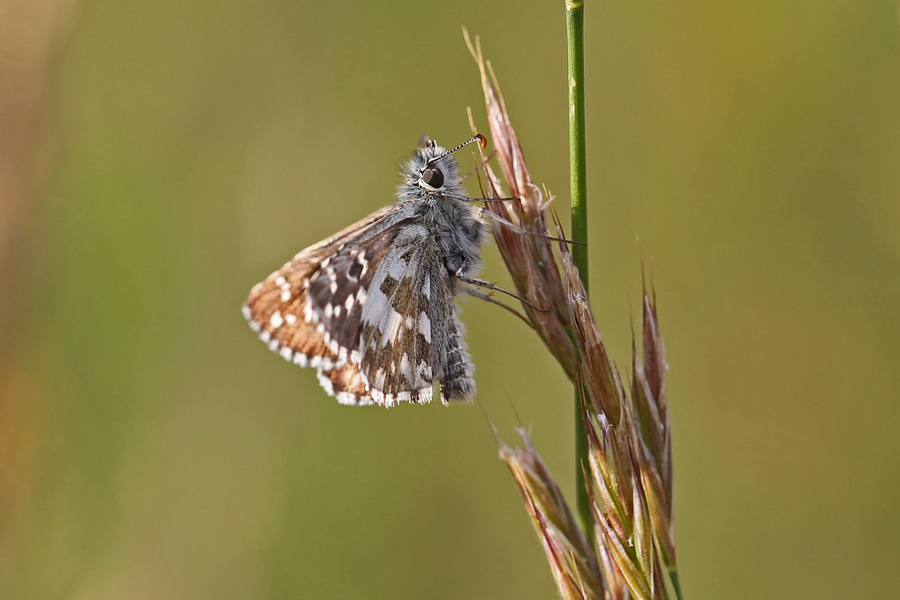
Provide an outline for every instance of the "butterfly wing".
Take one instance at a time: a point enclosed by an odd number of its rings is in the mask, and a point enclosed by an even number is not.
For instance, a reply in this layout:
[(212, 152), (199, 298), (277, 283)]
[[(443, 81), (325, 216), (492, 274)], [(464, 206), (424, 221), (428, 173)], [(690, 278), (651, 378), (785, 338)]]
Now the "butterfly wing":
[(432, 400), (434, 379), (440, 380), (442, 400), (469, 400), (474, 394), (471, 365), (463, 340), (454, 302), (455, 284), (442, 261), (440, 247), (424, 226), (416, 222), (413, 206), (403, 204), (386, 207), (332, 237), (300, 252), (287, 264), (254, 287), (244, 307), (244, 315), (269, 348), (295, 364), (317, 368), (321, 386), (342, 403), (354, 405), (377, 404), (391, 407), (402, 401), (421, 404)]
[(372, 404), (367, 384), (358, 367), (362, 311), (373, 276), (412, 213), (412, 206), (393, 205), (385, 207), (335, 235), (300, 252), (294, 258), (253, 288), (243, 308), (243, 313), (262, 341), (288, 361), (303, 366), (318, 368), (320, 381), (327, 392), (345, 404)]
[[(307, 248), (252, 289), (242, 309), (243, 314), (263, 342), (287, 360), (299, 365), (323, 368), (333, 368), (347, 358), (341, 356), (323, 322), (339, 321), (354, 317), (351, 312), (344, 312), (344, 319), (328, 310), (329, 298), (319, 295), (317, 303), (313, 302), (309, 292), (314, 283), (324, 277), (339, 277), (334, 267), (329, 268), (329, 261), (344, 251), (381, 234), (396, 208), (388, 205), (329, 238)], [(346, 267), (351, 265), (338, 261)]]
[(455, 284), (443, 262), (441, 248), (428, 230), (420, 224), (409, 224), (395, 239), (373, 277), (362, 316), (361, 347), (361, 369), (364, 380), (369, 383), (369, 394), (374, 402), (391, 407), (402, 401), (424, 403), (432, 400), (434, 379), (440, 382), (442, 401), (469, 400), (474, 396), (475, 386), (471, 376), (471, 362), (465, 348), (454, 302)]
[(437, 255), (438, 249), (425, 226), (410, 223), (397, 236), (374, 274), (362, 316), (361, 343), (361, 368), (363, 376), (370, 386), (370, 395), (376, 403), (391, 407), (402, 401), (422, 403), (432, 400), (433, 365), (431, 303), (430, 283), (434, 269), (438, 267)]

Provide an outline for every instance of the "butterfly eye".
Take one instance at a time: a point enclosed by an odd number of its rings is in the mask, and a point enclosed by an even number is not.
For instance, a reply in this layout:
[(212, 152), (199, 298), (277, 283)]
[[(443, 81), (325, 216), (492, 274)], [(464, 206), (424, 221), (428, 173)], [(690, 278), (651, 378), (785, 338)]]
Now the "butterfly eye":
[(427, 167), (422, 174), (422, 180), (431, 187), (436, 189), (441, 187), (443, 185), (444, 179), (442, 172), (437, 167)]

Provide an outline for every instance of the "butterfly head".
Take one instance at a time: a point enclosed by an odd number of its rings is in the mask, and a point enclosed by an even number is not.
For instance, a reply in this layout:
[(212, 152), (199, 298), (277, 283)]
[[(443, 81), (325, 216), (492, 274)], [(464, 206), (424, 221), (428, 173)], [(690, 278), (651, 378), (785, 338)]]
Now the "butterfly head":
[(427, 201), (436, 196), (459, 196), (464, 195), (457, 161), (453, 158), (452, 153), (469, 144), (476, 141), (484, 144), (484, 139), (482, 135), (477, 135), (466, 142), (450, 150), (441, 147), (433, 140), (426, 141), (416, 152), (412, 159), (404, 166), (403, 173), (407, 189), (416, 198)]

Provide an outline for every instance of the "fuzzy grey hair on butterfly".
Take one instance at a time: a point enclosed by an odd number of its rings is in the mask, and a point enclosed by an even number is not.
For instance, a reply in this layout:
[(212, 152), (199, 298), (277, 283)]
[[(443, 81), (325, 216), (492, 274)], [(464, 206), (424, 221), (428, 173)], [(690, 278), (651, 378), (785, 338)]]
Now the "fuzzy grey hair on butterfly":
[(262, 341), (289, 362), (317, 369), (318, 379), (325, 391), (343, 404), (395, 406), (401, 402), (424, 403), (431, 401), (436, 381), (442, 402), (469, 401), (475, 396), (474, 370), (466, 348), (454, 298), (460, 292), (487, 299), (477, 286), (494, 287), (474, 276), (480, 265), (480, 251), (488, 233), (480, 212), (466, 195), (452, 152), (476, 140), (484, 146), (484, 137), (477, 135), (449, 152), (432, 141), (423, 144), (400, 170), (403, 178), (395, 204), (384, 207), (329, 238), (307, 248), (252, 289), (242, 312)]

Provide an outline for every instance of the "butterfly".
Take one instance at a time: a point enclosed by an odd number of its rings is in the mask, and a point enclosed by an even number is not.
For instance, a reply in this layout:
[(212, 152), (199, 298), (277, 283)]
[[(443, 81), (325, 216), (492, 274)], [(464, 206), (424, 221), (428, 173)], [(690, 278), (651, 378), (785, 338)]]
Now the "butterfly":
[(478, 135), (449, 151), (430, 141), (423, 144), (401, 168), (403, 181), (398, 190), (396, 203), (382, 208), (336, 234), (299, 252), (292, 260), (253, 287), (241, 311), (261, 340), (290, 363), (317, 369), (318, 380), (327, 393), (343, 404), (394, 406), (404, 401), (416, 404), (431, 402), (435, 381), (439, 384), (441, 402), (470, 401), (476, 392), (472, 363), (466, 348), (454, 298), (460, 292), (484, 298), (477, 285), (492, 285), (473, 276), (480, 265), (480, 252), (488, 230), (463, 188), (458, 165), (451, 153), (475, 141), (485, 145), (484, 136)]

